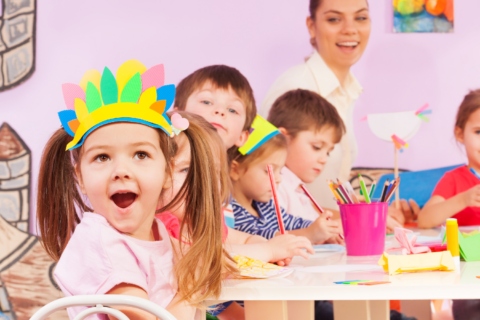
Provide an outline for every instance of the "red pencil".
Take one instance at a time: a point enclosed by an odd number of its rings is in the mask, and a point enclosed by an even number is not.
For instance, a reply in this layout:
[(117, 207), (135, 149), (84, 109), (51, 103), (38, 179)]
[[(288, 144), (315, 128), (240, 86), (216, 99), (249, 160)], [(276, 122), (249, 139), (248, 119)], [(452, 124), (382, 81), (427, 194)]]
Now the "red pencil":
[[(320, 206), (307, 189), (305, 185), (303, 184), (300, 185), (301, 188), (311, 201), (321, 214), (325, 212), (323, 208)], [(338, 235), (342, 238), (340, 239), (344, 239), (344, 236), (341, 234)]]
[(276, 189), (276, 185), (272, 167), (269, 163), (269, 165), (267, 165), (267, 169), (270, 180), (271, 187), (272, 191), (275, 208), (276, 213), (279, 227), (280, 231), (281, 234), (285, 234), (285, 229), (281, 213), (280, 207), (278, 201)]
[(320, 212), (320, 213), (324, 213), (325, 212), (323, 208), (320, 206), (309, 192), (305, 186), (306, 185), (301, 184), (300, 186), (304, 192), (308, 197), (314, 205)]

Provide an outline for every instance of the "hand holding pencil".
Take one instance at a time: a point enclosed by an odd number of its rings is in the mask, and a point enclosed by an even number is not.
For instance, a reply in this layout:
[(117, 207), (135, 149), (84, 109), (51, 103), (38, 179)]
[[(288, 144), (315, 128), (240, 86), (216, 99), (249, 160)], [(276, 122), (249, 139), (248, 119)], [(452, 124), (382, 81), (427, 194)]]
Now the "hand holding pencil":
[(330, 239), (340, 235), (342, 231), (339, 221), (331, 219), (332, 215), (332, 212), (327, 210), (313, 222), (310, 226), (306, 228), (308, 235), (307, 237), (311, 240), (313, 244), (321, 244), (326, 242)]

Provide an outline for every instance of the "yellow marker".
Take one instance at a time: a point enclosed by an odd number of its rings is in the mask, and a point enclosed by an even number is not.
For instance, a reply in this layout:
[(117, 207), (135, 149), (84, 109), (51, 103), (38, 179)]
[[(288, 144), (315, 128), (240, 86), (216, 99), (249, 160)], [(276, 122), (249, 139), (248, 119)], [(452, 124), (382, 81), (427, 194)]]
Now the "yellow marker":
[(457, 219), (453, 218), (449, 218), (447, 219), (446, 220), (446, 230), (447, 248), (450, 252), (454, 260), (455, 264), (456, 270), (460, 270), (460, 260), (459, 251), (458, 228), (458, 224)]

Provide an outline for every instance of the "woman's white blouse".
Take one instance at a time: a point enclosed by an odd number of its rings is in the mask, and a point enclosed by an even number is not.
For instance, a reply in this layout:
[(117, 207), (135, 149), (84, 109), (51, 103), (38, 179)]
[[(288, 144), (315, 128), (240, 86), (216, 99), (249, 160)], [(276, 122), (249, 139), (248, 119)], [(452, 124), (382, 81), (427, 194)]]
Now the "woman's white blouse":
[(313, 91), (318, 93), (335, 106), (346, 127), (346, 134), (330, 154), (330, 157), (321, 174), (314, 182), (308, 185), (309, 190), (321, 205), (325, 207), (334, 209), (338, 208), (336, 203), (326, 181), (329, 179), (333, 180), (340, 179), (342, 182), (349, 179), (350, 172), (357, 155), (357, 146), (354, 134), (353, 125), (353, 111), (354, 103), (361, 93), (362, 88), (354, 76), (350, 72), (343, 88), (333, 72), (326, 64), (316, 50), (308, 59), (305, 63), (292, 67), (279, 77), (274, 83), (268, 92), (262, 104), (260, 112), (263, 116), (267, 117), (270, 109), (275, 100), (284, 93), (290, 90), (299, 88)]

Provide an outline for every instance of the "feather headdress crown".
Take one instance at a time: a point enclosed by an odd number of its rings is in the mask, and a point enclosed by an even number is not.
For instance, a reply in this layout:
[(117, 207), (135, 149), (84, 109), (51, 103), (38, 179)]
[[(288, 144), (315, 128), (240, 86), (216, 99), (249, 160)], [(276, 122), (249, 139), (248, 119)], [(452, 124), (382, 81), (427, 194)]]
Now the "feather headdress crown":
[(67, 151), (81, 146), (90, 132), (103, 125), (115, 122), (131, 122), (144, 124), (152, 127), (161, 129), (171, 137), (173, 130), (170, 120), (166, 114), (166, 110), (172, 105), (175, 95), (175, 85), (164, 85), (164, 65), (156, 65), (149, 69), (137, 60), (128, 60), (118, 68), (116, 78), (109, 68), (105, 67), (102, 74), (96, 70), (87, 71), (79, 85), (73, 84), (63, 84), (62, 89), (64, 98), (68, 109), (58, 113), (62, 125), (65, 130), (73, 139), (67, 146)]

